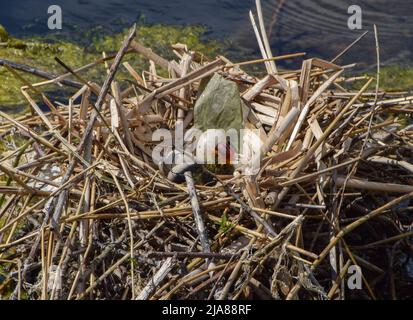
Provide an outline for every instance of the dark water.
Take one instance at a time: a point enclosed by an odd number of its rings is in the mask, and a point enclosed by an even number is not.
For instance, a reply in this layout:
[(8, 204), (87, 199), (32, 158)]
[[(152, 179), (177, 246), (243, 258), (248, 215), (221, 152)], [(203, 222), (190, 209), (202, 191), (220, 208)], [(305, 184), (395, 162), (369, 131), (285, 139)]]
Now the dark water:
[[(327, 59), (333, 57), (366, 30), (372, 30), (373, 24), (377, 24), (379, 28), (382, 57), (383, 63), (411, 63), (413, 59), (413, 0), (262, 0), (264, 14), (271, 44), (275, 55), (301, 51)], [(86, 30), (95, 25), (101, 25), (111, 31), (116, 31), (130, 25), (144, 15), (146, 23), (181, 24), (204, 24), (208, 30), (207, 36), (224, 39), (231, 39), (234, 53), (241, 50), (252, 55), (259, 55), (257, 44), (249, 20), (248, 11), (256, 6), (253, 0), (81, 0), (0, 0), (0, 22), (14, 35), (35, 35), (52, 33), (47, 28), (47, 7), (52, 4), (61, 5), (63, 12), (63, 31), (70, 35), (75, 30)], [(343, 63), (361, 62), (366, 66), (374, 64), (375, 58), (374, 38), (371, 31), (363, 42), (352, 50), (344, 59)], [(359, 5), (363, 11), (363, 30), (349, 30), (347, 26), (348, 15), (347, 10), (351, 4)]]

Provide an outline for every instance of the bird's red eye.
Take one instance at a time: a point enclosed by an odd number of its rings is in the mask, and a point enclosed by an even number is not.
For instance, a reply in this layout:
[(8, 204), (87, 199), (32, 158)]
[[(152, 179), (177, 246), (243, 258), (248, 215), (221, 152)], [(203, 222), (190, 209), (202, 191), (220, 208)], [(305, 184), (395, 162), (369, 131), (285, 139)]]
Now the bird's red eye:
[(220, 159), (217, 159), (219, 155), (225, 155), (225, 164), (231, 164), (231, 163), (234, 158), (235, 153), (234, 150), (230, 144), (231, 143), (225, 143), (227, 144), (221, 143), (220, 143), (216, 145), (215, 152), (216, 159), (218, 160)]

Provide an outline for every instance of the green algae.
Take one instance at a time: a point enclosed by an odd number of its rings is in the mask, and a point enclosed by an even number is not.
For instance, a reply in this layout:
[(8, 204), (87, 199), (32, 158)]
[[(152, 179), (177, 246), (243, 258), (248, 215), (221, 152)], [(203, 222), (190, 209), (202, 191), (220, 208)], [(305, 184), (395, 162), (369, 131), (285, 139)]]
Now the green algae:
[(393, 65), (391, 66), (387, 66), (381, 69), (380, 76), (380, 83), (381, 81), (380, 87), (384, 90), (392, 92), (397, 91), (411, 91), (413, 88), (413, 67), (405, 67), (398, 65)]
[[(413, 66), (390, 65), (381, 67), (380, 72), (380, 89), (387, 92), (412, 91), (413, 87)], [(365, 83), (365, 81), (356, 81), (352, 86), (353, 89), (357, 90), (361, 88)], [(363, 75), (370, 77), (376, 78), (377, 74), (376, 71), (371, 71)]]
[[(101, 58), (103, 52), (112, 53), (118, 50), (128, 30), (115, 34), (104, 31), (102, 27), (95, 28), (81, 35), (81, 43), (73, 41), (64, 36), (55, 35), (47, 37), (17, 38), (10, 37), (5, 29), (0, 24), (0, 32), (1, 42), (7, 44), (0, 46), (0, 58), (12, 61), (16, 63), (29, 65), (53, 74), (60, 74), (66, 72), (53, 58), (57, 57), (73, 68), (77, 68)], [(170, 59), (175, 58), (170, 48), (173, 43), (185, 43), (190, 50), (199, 51), (209, 57), (213, 57), (219, 49), (219, 42), (204, 39), (205, 29), (199, 26), (167, 26), (158, 24), (156, 25), (138, 25), (136, 38), (144, 45), (150, 47), (156, 52)], [(0, 109), (10, 113), (17, 113), (28, 105), (20, 91), (22, 83), (3, 67), (0, 67)], [(104, 66), (101, 65), (82, 73), (83, 78), (101, 83), (106, 75)], [(129, 54), (126, 59), (139, 72), (148, 67), (148, 62), (145, 58), (137, 54)], [(31, 83), (42, 81), (37, 77), (26, 74), (22, 74)], [(122, 67), (117, 78), (123, 78), (128, 74)]]
[[(379, 89), (389, 93), (394, 92), (411, 92), (413, 89), (413, 66), (390, 65), (381, 67), (380, 72), (380, 78)], [(412, 123), (413, 119), (412, 115), (408, 113), (404, 114), (390, 114), (388, 115), (392, 117), (397, 116), (398, 123), (400, 124), (401, 128), (404, 128)], [(356, 81), (351, 87), (351, 89), (358, 90), (365, 84), (365, 81)], [(377, 77), (377, 73), (372, 71), (364, 75), (375, 78)]]
[(9, 35), (5, 28), (1, 25), (0, 26), (0, 42), (4, 42), (8, 41), (9, 37)]
[[(63, 42), (47, 43), (47, 40), (13, 39), (9, 39), (6, 46), (0, 47), (0, 58), (12, 61), (16, 63), (28, 65), (47, 72), (58, 74), (63, 72), (62, 68), (57, 64), (54, 58), (56, 56), (70, 65), (79, 66), (93, 60), (95, 56), (85, 53), (84, 49), (73, 43)], [(25, 104), (25, 100), (20, 92), (20, 88), (22, 85), (21, 81), (17, 79), (5, 68), (1, 66), (0, 71), (0, 105), (2, 109), (12, 113), (13, 109), (19, 110), (18, 106)], [(25, 79), (32, 83), (42, 81), (39, 78), (28, 74), (21, 74)]]

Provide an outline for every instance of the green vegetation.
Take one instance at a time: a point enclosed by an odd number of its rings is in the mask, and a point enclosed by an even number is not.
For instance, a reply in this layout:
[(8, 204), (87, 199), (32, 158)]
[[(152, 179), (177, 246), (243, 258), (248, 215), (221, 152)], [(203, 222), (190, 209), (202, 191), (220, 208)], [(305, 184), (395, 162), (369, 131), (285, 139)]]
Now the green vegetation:
[(8, 41), (9, 37), (9, 35), (5, 28), (1, 25), (0, 26), (0, 42), (4, 42)]
[[(102, 52), (111, 53), (118, 50), (128, 30), (115, 34), (105, 33), (103, 28), (96, 28), (82, 35), (82, 44), (76, 43), (63, 37), (59, 38), (57, 36), (49, 37), (26, 38), (18, 39), (10, 37), (5, 29), (0, 24), (0, 58), (35, 67), (41, 70), (56, 74), (60, 74), (66, 72), (54, 59), (55, 55), (72, 68), (76, 68), (96, 60), (102, 57)], [(205, 31), (204, 27), (192, 26), (139, 25), (137, 31), (137, 38), (144, 45), (152, 48), (156, 52), (170, 59), (174, 58), (170, 45), (177, 43), (185, 43), (189, 49), (199, 51), (208, 56), (213, 56), (219, 47), (219, 43), (215, 41), (202, 41)], [(16, 107), (26, 103), (20, 92), (21, 82), (13, 77), (4, 67), (0, 67), (0, 109), (13, 113), (21, 111)], [(89, 80), (103, 81), (106, 73), (103, 64), (81, 74)], [(142, 57), (136, 54), (130, 54), (126, 59), (138, 72), (147, 66), (147, 61)], [(27, 74), (22, 75), (31, 83), (42, 81), (38, 78)], [(120, 78), (126, 74), (123, 68), (118, 76)], [(45, 88), (53, 91), (57, 88)]]
[[(382, 67), (380, 71), (380, 89), (388, 92), (392, 92), (409, 91), (413, 90), (413, 66), (391, 65)], [(365, 82), (366, 81), (357, 81), (354, 85), (354, 89), (360, 89)], [(371, 71), (366, 74), (367, 76), (372, 77), (376, 77), (376, 71)]]
[(220, 226), (220, 232), (224, 233), (223, 234), (227, 233), (235, 227), (235, 225), (230, 222), (226, 213), (224, 212), (222, 216), (221, 215)]
[(394, 65), (396, 66), (389, 66), (382, 68), (381, 73), (381, 83), (380, 87), (384, 90), (389, 91), (409, 91), (413, 89), (413, 67), (406, 67), (400, 66)]
[[(403, 66), (399, 65), (383, 66), (380, 71), (380, 90), (388, 92), (396, 92), (413, 91), (413, 67)], [(411, 114), (392, 114), (387, 114), (389, 120), (397, 116), (398, 122), (401, 126), (402, 129), (412, 123), (412, 118)], [(352, 85), (351, 89), (358, 90), (365, 84), (365, 80), (361, 81), (357, 81)], [(365, 75), (371, 77), (375, 77), (378, 75), (372, 71)]]

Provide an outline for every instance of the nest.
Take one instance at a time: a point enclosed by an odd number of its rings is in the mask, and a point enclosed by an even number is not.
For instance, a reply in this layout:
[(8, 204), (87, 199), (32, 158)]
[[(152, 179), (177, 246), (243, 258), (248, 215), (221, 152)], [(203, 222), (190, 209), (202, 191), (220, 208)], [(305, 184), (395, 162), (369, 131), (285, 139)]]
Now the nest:
[[(365, 299), (411, 298), (412, 274), (412, 199), (413, 193), (412, 126), (401, 125), (401, 119), (412, 112), (412, 98), (403, 93), (385, 93), (374, 87), (374, 79), (366, 77), (348, 78), (344, 74), (351, 66), (341, 66), (336, 63), (360, 38), (330, 62), (316, 58), (302, 60), (302, 70), (279, 71), (275, 62), (285, 59), (301, 59), (304, 53), (272, 57), (264, 34), (251, 16), (264, 59), (235, 63), (222, 56), (211, 60), (179, 43), (172, 48), (178, 59), (170, 62), (137, 42), (133, 27), (117, 54), (75, 70), (59, 61), (68, 73), (58, 76), (42, 72), (35, 73), (47, 80), (31, 85), (15, 69), (34, 73), (35, 69), (5, 63), (9, 71), (24, 82), (21, 90), (31, 107), (27, 114), (14, 118), (1, 112), (0, 133), (5, 146), (0, 159), (2, 183), (0, 188), (0, 296), (12, 299)], [(259, 169), (247, 175), (240, 164), (209, 165), (197, 163), (178, 165), (175, 160), (168, 164), (154, 160), (153, 153), (161, 141), (153, 138), (159, 128), (173, 132), (180, 126), (185, 133), (197, 124), (196, 111), (211, 79), (217, 76), (237, 90), (236, 103), (240, 103), (241, 126), (256, 131), (259, 142)], [(64, 104), (51, 102), (41, 88), (51, 84), (78, 88)], [(82, 70), (107, 63), (107, 77), (103, 84), (89, 82), (82, 77)], [(128, 55), (142, 54), (150, 61), (149, 69), (141, 73), (127, 62)], [(251, 64), (264, 64), (268, 73), (261, 77), (252, 76), (242, 69)], [(128, 79), (118, 79), (114, 76), (123, 66), (130, 73)], [(363, 82), (360, 90), (346, 89), (356, 79)], [(46, 111), (35, 101), (42, 101), (47, 107)], [(227, 103), (227, 96), (216, 94)], [(173, 150), (180, 150), (172, 139)], [(229, 165), (231, 170), (219, 170)]]

